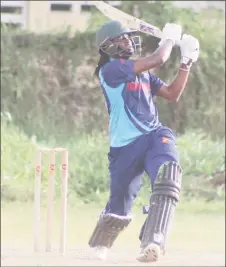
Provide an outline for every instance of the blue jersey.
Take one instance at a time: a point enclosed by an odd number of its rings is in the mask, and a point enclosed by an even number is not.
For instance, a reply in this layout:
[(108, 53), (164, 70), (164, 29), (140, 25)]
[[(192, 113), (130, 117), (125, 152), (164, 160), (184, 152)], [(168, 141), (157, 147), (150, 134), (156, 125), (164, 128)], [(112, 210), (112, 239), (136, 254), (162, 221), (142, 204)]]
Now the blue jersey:
[(105, 97), (110, 118), (109, 124), (110, 140), (110, 147), (119, 147), (124, 146), (132, 142), (141, 135), (147, 134), (161, 126), (159, 121), (158, 114), (155, 104), (153, 102), (153, 97), (157, 91), (164, 83), (154, 75), (148, 71), (137, 75), (134, 71), (134, 60), (112, 59), (102, 67), (99, 72), (99, 79)]

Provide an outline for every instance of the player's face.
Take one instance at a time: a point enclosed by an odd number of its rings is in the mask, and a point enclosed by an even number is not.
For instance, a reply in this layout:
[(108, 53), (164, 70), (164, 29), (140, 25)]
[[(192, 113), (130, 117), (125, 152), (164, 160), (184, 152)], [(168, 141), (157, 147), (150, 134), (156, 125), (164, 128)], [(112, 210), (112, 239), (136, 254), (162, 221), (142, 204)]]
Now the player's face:
[(128, 34), (125, 34), (121, 36), (116, 39), (115, 42), (116, 43), (120, 46), (121, 49), (132, 54), (134, 52), (134, 48), (133, 47), (132, 42)]

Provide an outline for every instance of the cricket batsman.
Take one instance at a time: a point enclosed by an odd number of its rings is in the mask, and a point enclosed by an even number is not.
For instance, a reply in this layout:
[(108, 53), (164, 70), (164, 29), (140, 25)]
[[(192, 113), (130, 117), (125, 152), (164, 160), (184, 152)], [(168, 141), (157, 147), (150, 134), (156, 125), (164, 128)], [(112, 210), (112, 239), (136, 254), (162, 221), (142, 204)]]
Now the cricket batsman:
[[(117, 21), (111, 21), (104, 24), (96, 33), (96, 41), (99, 51), (100, 59), (95, 72), (99, 80), (107, 105), (109, 116), (110, 147), (108, 155), (109, 163), (110, 187), (109, 200), (101, 214), (89, 241), (89, 246), (95, 248), (98, 258), (105, 259), (108, 251), (113, 245), (120, 232), (128, 226), (132, 220), (131, 211), (132, 205), (142, 185), (142, 176), (144, 172), (148, 175), (152, 189), (149, 212), (140, 232), (140, 252), (136, 259), (141, 262), (153, 262), (158, 260), (161, 253), (164, 254), (167, 235), (179, 198), (181, 187), (182, 173), (176, 143), (176, 138), (174, 132), (160, 122), (157, 109), (153, 101), (155, 96), (164, 98), (168, 101), (178, 101), (186, 85), (193, 62), (196, 62), (199, 56), (199, 41), (191, 35), (184, 34), (181, 39), (182, 31), (179, 25), (167, 23), (163, 29), (163, 34), (158, 47), (151, 55), (141, 58), (133, 57), (141, 51), (141, 39), (137, 32), (126, 28)], [(171, 83), (166, 83), (154, 75), (151, 71), (165, 63), (168, 59), (175, 43), (180, 40), (181, 57), (178, 71)]]

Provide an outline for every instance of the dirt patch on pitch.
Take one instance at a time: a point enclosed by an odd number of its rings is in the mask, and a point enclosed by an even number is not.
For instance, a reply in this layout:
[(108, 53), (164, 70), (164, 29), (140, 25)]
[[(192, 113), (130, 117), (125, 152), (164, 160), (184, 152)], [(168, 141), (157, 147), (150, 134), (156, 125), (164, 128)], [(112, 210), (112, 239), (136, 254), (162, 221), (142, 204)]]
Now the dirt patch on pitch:
[[(138, 251), (133, 249), (126, 249), (122, 250), (114, 249), (109, 252), (108, 259), (105, 261), (94, 260), (90, 249), (72, 249), (68, 250), (64, 256), (60, 255), (56, 250), (50, 253), (34, 253), (30, 250), (22, 249), (16, 249), (2, 248), (1, 255), (1, 266), (146, 266), (149, 264), (140, 263), (135, 260)], [(203, 253), (190, 252), (178, 251), (168, 251), (166, 255), (162, 257), (157, 263), (152, 263), (151, 266), (225, 266), (225, 253), (213, 253), (209, 252)]]

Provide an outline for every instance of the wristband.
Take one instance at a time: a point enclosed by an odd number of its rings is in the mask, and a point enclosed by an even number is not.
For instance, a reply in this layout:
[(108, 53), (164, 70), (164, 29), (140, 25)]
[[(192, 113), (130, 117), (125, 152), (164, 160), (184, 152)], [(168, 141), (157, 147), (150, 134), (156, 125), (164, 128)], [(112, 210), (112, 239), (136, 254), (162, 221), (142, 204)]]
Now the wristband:
[(181, 63), (186, 65), (190, 67), (191, 66), (193, 62), (192, 63), (192, 59), (186, 57), (182, 57), (181, 59)]
[(161, 39), (161, 40), (158, 45), (160, 46), (164, 44), (166, 41), (171, 40), (172, 42), (172, 46), (176, 45), (175, 44), (175, 40), (170, 38), (164, 38), (166, 39)]
[(180, 70), (187, 71), (187, 72), (190, 71), (191, 64), (190, 66), (186, 64), (182, 63), (180, 66)]
[(190, 68), (186, 69), (180, 67), (180, 70), (187, 72), (191, 71), (190, 70)]

